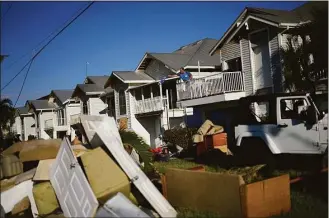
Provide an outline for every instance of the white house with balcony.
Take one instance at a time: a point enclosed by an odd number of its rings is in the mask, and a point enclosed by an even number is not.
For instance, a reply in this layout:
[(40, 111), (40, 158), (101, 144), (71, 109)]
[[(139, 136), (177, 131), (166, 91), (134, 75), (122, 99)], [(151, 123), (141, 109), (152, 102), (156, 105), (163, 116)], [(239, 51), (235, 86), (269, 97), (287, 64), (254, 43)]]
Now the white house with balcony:
[[(315, 9), (328, 8), (327, 2), (308, 2), (295, 9), (290, 11), (259, 8), (246, 8), (235, 20), (209, 53), (212, 56), (220, 56), (221, 69), (221, 73), (194, 80), (189, 84), (181, 83), (177, 84), (178, 95), (178, 101), (181, 107), (197, 107), (201, 109), (205, 119), (210, 119), (215, 123), (224, 127), (231, 121), (232, 113), (232, 108), (237, 105), (237, 99), (244, 96), (253, 95), (259, 95), (285, 91), (283, 88), (284, 78), (282, 71), (282, 66), (280, 52), (280, 47), (285, 48), (289, 36), (293, 28), (306, 22), (312, 21), (312, 11)], [(323, 88), (323, 84), (327, 84), (327, 68), (316, 74), (317, 79), (322, 89), (326, 89), (329, 87)], [(255, 113), (261, 115), (266, 107), (265, 105), (254, 105)], [(310, 58), (310, 62), (316, 61), (316, 57)], [(303, 39), (300, 38), (298, 43), (302, 43)]]
[(210, 49), (217, 43), (217, 40), (206, 38), (184, 46), (172, 53), (146, 53), (138, 65), (135, 71), (113, 71), (109, 79), (104, 88), (110, 87), (115, 90), (113, 94), (109, 93), (104, 95), (109, 106), (109, 110), (115, 110), (115, 118), (118, 120), (122, 118), (128, 118), (128, 127), (144, 138), (147, 143), (154, 146), (158, 137), (164, 130), (185, 124), (189, 120), (201, 118), (197, 111), (190, 107), (183, 108), (178, 104), (180, 89), (181, 86), (178, 81), (178, 77), (174, 78), (168, 78), (168, 75), (177, 74), (181, 67), (190, 72), (196, 79), (219, 74), (217, 72), (220, 67), (220, 55), (209, 56)]
[(23, 141), (24, 141), (28, 140), (28, 136), (32, 136), (36, 137), (35, 126), (35, 122), (33, 114), (29, 112), (27, 107), (18, 107), (17, 109), (16, 107), (15, 121), (11, 129), (11, 130), (15, 135), (19, 135), (19, 139)]
[(56, 138), (56, 131), (53, 130), (53, 128), (56, 124), (55, 123), (56, 117), (57, 119), (56, 112), (56, 108), (57, 106), (52, 102), (47, 101), (49, 100), (28, 100), (25, 105), (28, 109), (28, 112), (33, 114), (33, 115), (35, 122), (35, 134), (37, 138), (47, 139), (52, 138)]

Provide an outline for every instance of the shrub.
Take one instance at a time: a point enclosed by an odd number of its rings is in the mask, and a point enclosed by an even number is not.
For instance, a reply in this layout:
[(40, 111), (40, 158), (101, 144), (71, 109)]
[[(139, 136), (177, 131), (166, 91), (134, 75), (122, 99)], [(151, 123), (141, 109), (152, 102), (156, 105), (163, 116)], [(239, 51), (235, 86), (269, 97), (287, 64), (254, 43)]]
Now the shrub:
[(130, 131), (123, 130), (119, 130), (122, 142), (126, 144), (129, 144), (134, 147), (134, 148), (140, 156), (141, 158), (144, 162), (144, 171), (147, 172), (152, 171), (153, 169), (151, 162), (152, 160), (152, 153), (149, 151), (150, 147), (149, 145), (145, 143), (145, 141), (134, 132)]
[(197, 129), (195, 128), (172, 128), (174, 129), (167, 130), (164, 132), (163, 139), (165, 142), (173, 144), (174, 146), (177, 145), (183, 148), (183, 149), (187, 149), (193, 144), (192, 137), (195, 133), (196, 135)]

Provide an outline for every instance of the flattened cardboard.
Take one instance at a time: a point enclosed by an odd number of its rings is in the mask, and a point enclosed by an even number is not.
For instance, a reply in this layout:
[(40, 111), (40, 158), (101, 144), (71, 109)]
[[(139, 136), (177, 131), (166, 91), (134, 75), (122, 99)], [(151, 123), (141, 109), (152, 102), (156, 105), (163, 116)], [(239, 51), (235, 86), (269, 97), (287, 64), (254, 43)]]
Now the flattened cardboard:
[(224, 217), (241, 217), (242, 215), (240, 196), (240, 186), (244, 184), (242, 177), (237, 175), (223, 174), (207, 172), (196, 171), (176, 169), (167, 169), (166, 174), (167, 192), (168, 200), (173, 206), (189, 208), (193, 208), (202, 211), (218, 212), (220, 214)]
[(48, 181), (50, 180), (49, 176), (49, 172), (51, 167), (55, 160), (56, 159), (46, 159), (48, 160), (43, 160), (39, 161), (39, 163), (35, 174), (33, 178), (33, 181)]
[(245, 185), (241, 187), (241, 197), (242, 207), (243, 213), (245, 217), (269, 217), (275, 215), (279, 215), (282, 213), (289, 212), (291, 208), (290, 191), (290, 179), (288, 174), (285, 175)]

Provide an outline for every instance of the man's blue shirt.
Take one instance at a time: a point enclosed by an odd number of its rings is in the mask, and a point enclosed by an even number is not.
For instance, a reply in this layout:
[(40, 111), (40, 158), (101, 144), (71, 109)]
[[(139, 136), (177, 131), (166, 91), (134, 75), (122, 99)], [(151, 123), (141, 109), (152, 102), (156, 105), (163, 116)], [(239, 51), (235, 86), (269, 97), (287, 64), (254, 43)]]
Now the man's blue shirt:
[(185, 71), (184, 73), (179, 73), (180, 80), (181, 78), (183, 81), (187, 81), (190, 80), (190, 73)]

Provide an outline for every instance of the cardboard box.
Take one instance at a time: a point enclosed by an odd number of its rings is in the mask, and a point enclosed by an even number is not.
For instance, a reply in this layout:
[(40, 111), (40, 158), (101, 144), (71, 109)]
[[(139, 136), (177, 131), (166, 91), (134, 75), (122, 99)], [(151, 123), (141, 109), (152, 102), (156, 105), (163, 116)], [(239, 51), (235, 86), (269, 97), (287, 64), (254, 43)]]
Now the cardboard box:
[(95, 149), (82, 155), (81, 158), (83, 165), (85, 171), (90, 185), (98, 201), (103, 204), (110, 198), (119, 192), (123, 193), (127, 197), (129, 198), (130, 192), (130, 183), (127, 176), (121, 169), (101, 147)]
[(33, 194), (35, 201), (39, 214), (40, 215), (46, 215), (51, 213), (56, 210), (59, 206), (55, 192), (50, 182), (42, 182), (44, 183), (40, 183), (33, 186)]
[(289, 212), (291, 208), (290, 191), (290, 181), (289, 174), (249, 184), (241, 186), (241, 196), (242, 210), (245, 217), (269, 217), (275, 215), (279, 215), (283, 213)]

